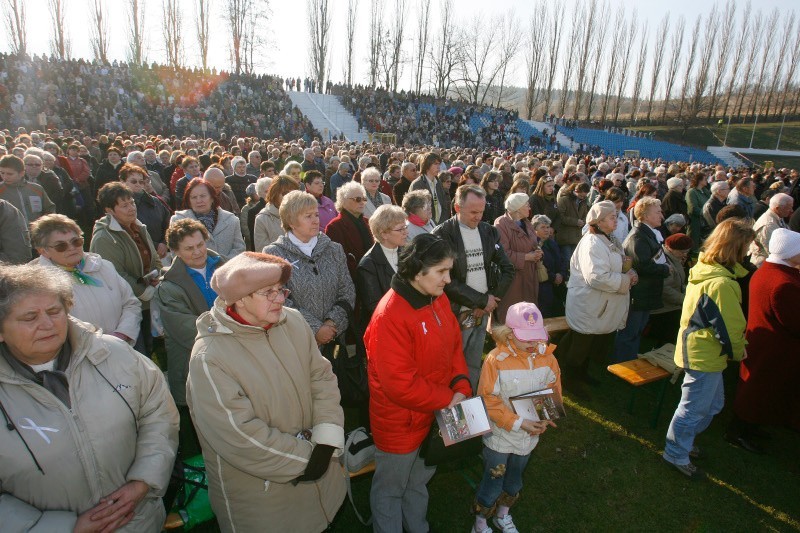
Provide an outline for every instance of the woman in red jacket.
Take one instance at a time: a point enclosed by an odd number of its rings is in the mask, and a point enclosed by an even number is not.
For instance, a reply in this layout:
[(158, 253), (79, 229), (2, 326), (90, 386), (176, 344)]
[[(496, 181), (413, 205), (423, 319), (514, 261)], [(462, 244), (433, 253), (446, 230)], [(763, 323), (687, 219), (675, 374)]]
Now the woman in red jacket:
[(428, 497), (426, 485), (435, 472), (435, 467), (427, 467), (419, 456), (419, 449), (434, 419), (434, 411), (456, 404), (471, 394), (467, 368), (463, 353), (459, 326), (444, 290), (455, 255), (453, 250), (447, 242), (431, 234), (423, 234), (416, 237), (398, 256), (398, 270), (391, 283), (391, 287), (378, 304), (364, 337), (367, 352), (370, 395), (370, 421), (376, 448), (376, 466), (370, 497), (375, 532), (429, 531), (426, 518)]

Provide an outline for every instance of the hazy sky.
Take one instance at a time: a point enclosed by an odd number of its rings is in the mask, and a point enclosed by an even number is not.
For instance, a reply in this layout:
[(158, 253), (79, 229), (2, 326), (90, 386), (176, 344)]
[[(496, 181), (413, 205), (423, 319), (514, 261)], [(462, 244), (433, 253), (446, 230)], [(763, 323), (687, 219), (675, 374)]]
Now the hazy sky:
[[(269, 21), (260, 31), (269, 36), (271, 44), (263, 53), (260, 71), (283, 76), (304, 77), (309, 74), (308, 61), (308, 42), (305, 0), (271, 0)], [(644, 28), (651, 27), (650, 38), (655, 39), (655, 28), (666, 12), (670, 11), (673, 19), (682, 14), (687, 18), (687, 33), (696, 17), (706, 14), (715, 3), (707, 0), (670, 0), (666, 2), (623, 0), (612, 1), (611, 6), (623, 5), (629, 11), (637, 9)], [(523, 23), (525, 31), (529, 31), (528, 22), (541, 3), (531, 0), (454, 0), (460, 20), (513, 10)], [(66, 0), (68, 6), (67, 19), (74, 57), (91, 58), (89, 0)], [(29, 49), (31, 53), (49, 52), (52, 27), (46, 0), (24, 0), (28, 10), (28, 29)], [(229, 32), (223, 13), (226, 0), (212, 0), (212, 16), (209, 63), (219, 69), (229, 69)], [(330, 0), (334, 8), (331, 50), (331, 80), (340, 81), (344, 78), (345, 32), (347, 0)], [(128, 21), (124, 10), (125, 0), (104, 0), (111, 19), (110, 54), (112, 59), (125, 60)], [(146, 9), (147, 60), (163, 62), (165, 57), (161, 25), (161, 0), (147, 0)], [(367, 39), (370, 11), (370, 0), (360, 0), (356, 38), (355, 81), (364, 82), (368, 74)], [(179, 0), (184, 13), (184, 39), (186, 43), (186, 64), (200, 65), (194, 24), (195, 0)], [(418, 0), (406, 0), (409, 7), (406, 23), (405, 53), (410, 58), (413, 52), (415, 23)], [(752, 6), (767, 13), (775, 7), (785, 13), (800, 7), (798, 0), (757, 0)], [(508, 75), (511, 85), (525, 85), (524, 58), (520, 55)], [(384, 27), (397, 20), (392, 14), (395, 0), (384, 0)], [(404, 65), (402, 87), (410, 87), (412, 66), (410, 62)], [(438, 14), (438, 0), (433, 0), (431, 27), (435, 27)], [(575, 4), (574, 0), (565, 0), (568, 14)], [(1, 41), (2, 50), (9, 50), (8, 41)], [(740, 11), (746, 3), (736, 0)], [(613, 30), (609, 16), (608, 31)]]

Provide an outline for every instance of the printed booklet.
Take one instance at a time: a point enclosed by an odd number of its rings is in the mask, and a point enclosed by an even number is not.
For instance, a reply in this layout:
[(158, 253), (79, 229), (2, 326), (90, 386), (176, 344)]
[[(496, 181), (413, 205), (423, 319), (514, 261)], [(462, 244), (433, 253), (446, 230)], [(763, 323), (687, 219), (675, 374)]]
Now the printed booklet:
[(445, 446), (449, 446), (458, 442), (486, 434), (491, 432), (488, 414), (482, 398), (478, 396), (466, 399), (451, 407), (438, 410), (435, 414)]
[(557, 396), (552, 388), (548, 388), (513, 397), (509, 399), (516, 414), (525, 419), (533, 421), (551, 420), (555, 420), (566, 416), (563, 404)]

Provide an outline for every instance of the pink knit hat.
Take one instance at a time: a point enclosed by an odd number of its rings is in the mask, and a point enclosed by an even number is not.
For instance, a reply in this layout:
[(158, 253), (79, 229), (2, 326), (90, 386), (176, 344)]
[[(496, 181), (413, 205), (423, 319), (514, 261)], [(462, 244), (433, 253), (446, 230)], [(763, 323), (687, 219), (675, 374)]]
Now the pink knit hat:
[(211, 280), (211, 288), (225, 301), (227, 305), (231, 305), (245, 297), (263, 288), (281, 282), (286, 284), (291, 274), (291, 265), (281, 257), (255, 252), (245, 252), (230, 260), (216, 270)]

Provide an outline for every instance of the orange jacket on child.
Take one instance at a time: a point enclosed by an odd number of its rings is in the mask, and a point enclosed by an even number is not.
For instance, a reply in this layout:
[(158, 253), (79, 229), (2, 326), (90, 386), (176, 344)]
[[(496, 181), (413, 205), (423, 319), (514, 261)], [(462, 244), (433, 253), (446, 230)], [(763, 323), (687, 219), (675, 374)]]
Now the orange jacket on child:
[(491, 449), (500, 453), (529, 454), (538, 444), (539, 437), (531, 435), (521, 429), (522, 418), (515, 413), (508, 398), (551, 387), (560, 400), (561, 396), (561, 385), (559, 364), (553, 354), (556, 345), (548, 344), (545, 354), (536, 354), (517, 351), (510, 342), (500, 345), (489, 353), (484, 362), (477, 391), (483, 398), (487, 408), (493, 433), (483, 437), (484, 444)]

